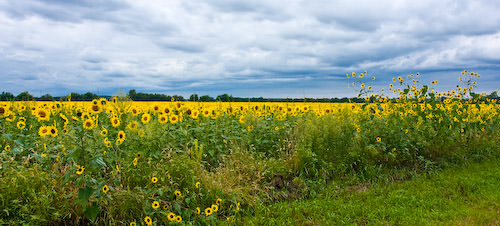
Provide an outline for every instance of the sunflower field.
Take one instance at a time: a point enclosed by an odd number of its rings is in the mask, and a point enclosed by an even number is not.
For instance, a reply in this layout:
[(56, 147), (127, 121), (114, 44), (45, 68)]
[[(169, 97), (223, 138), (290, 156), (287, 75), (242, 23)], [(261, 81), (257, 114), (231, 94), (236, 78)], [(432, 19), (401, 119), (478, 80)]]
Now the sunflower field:
[(456, 89), (439, 92), (437, 80), (425, 85), (419, 81), (419, 74), (394, 78), (386, 90), (375, 92), (369, 83), (376, 79), (365, 72), (348, 74), (349, 85), (365, 98), (365, 103), (179, 102), (134, 102), (123, 96), (110, 99), (96, 99), (90, 102), (63, 101), (59, 102), (28, 101), (0, 102), (0, 224), (71, 225), (75, 224), (94, 225), (194, 225), (239, 224), (242, 217), (254, 214), (253, 207), (277, 201), (313, 197), (317, 189), (333, 180), (349, 177), (361, 181), (408, 171), (427, 172), (450, 165), (498, 157), (500, 128), (499, 107), (495, 100), (473, 92), (479, 74), (465, 71), (459, 77)]

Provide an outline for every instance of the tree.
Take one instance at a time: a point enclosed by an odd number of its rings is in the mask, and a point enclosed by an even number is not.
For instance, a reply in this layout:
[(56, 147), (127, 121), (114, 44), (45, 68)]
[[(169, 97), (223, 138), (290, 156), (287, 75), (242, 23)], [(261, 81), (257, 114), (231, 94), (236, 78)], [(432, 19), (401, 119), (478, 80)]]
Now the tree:
[(8, 92), (2, 92), (0, 95), (0, 101), (7, 101), (14, 100), (15, 98), (15, 97), (12, 93)]
[(20, 101), (32, 101), (36, 99), (30, 94), (26, 91), (19, 94), (19, 95), (15, 97), (15, 100)]
[(229, 102), (233, 101), (234, 97), (233, 99), (232, 95), (230, 96), (227, 94), (221, 94), (223, 95), (219, 95), (217, 98), (218, 101), (227, 102)]
[(39, 100), (44, 101), (53, 101), (54, 99), (50, 94), (46, 94), (44, 95), (39, 98)]
[(208, 95), (203, 95), (205, 96), (201, 96), (199, 99), (199, 101), (203, 102), (207, 102), (215, 100), (214, 99)]
[(199, 99), (198, 94), (193, 94), (189, 97), (189, 101), (198, 101)]

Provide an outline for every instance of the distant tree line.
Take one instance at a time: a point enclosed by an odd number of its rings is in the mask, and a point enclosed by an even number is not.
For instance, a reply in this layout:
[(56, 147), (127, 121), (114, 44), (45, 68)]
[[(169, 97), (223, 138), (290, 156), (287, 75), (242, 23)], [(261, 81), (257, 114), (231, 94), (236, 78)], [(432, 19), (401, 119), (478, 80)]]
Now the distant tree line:
[[(145, 93), (137, 92), (134, 88), (128, 92), (128, 98), (135, 101), (188, 101), (211, 102), (288, 102), (310, 102), (333, 103), (365, 103), (365, 98), (349, 98), (345, 97), (341, 98), (333, 97), (335, 98), (273, 98), (253, 97), (249, 98), (237, 97), (233, 97), (232, 95), (226, 94), (219, 95), (215, 98), (208, 95), (199, 96), (199, 95), (195, 93), (190, 95), (189, 99), (185, 99), (183, 96), (177, 95), (170, 95), (151, 93)], [(39, 97), (35, 97), (26, 91), (16, 96), (9, 92), (2, 92), (0, 95), (0, 101), (44, 101), (65, 100), (69, 100), (70, 97), (72, 101), (88, 101), (101, 98), (109, 98), (112, 96), (102, 96), (89, 92), (82, 94), (73, 92), (68, 96), (54, 97), (49, 94), (45, 94)], [(481, 98), (485, 102), (486, 98), (500, 100), (497, 90)], [(477, 98), (480, 94), (472, 93), (471, 94), (473, 98)], [(395, 101), (395, 98), (390, 100)]]

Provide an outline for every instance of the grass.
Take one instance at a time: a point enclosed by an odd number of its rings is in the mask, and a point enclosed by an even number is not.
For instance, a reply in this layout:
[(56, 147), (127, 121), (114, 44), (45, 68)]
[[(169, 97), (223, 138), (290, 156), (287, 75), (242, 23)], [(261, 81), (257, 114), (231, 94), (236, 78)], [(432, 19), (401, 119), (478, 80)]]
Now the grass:
[(268, 205), (260, 205), (255, 208), (255, 216), (243, 218), (240, 224), (245, 225), (500, 225), (500, 172), (500, 160), (491, 160), (487, 162), (469, 164), (469, 166), (449, 168), (431, 175), (419, 175), (410, 180), (391, 183), (379, 182), (349, 186), (333, 183), (328, 186), (313, 199), (286, 201)]

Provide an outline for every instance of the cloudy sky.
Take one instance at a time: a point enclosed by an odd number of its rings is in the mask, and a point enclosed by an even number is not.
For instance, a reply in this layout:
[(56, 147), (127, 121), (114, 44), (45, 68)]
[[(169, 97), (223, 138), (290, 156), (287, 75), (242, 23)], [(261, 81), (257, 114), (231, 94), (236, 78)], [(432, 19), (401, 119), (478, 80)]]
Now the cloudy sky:
[(379, 88), (387, 86), (393, 76), (421, 72), (424, 81), (439, 80), (442, 89), (452, 87), (458, 83), (457, 77), (464, 68), (481, 74), (478, 91), (489, 92), (500, 89), (500, 1), (482, 0), (459, 1), (453, 0), (431, 1), (379, 0), (375, 1), (329, 0), (322, 1), (276, 0), (212, 0), (196, 1), (174, 0), (117, 0), (109, 1), (91, 0), (87, 1), (53, 0), (40, 1), (26, 0), (0, 0), (0, 90), (17, 94), (26, 90), (37, 96), (47, 93), (57, 96), (75, 92), (91, 92), (107, 95), (135, 88), (138, 92), (150, 92), (183, 95), (187, 97), (192, 93), (215, 95), (226, 93), (243, 97), (333, 97), (354, 96), (356, 92), (347, 87), (346, 73), (366, 71), (377, 78), (372, 86)]

